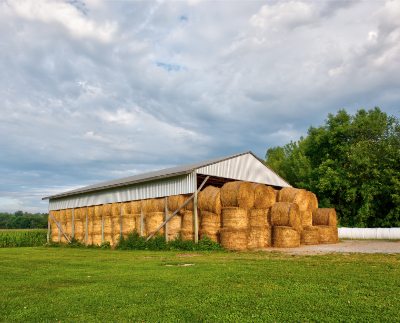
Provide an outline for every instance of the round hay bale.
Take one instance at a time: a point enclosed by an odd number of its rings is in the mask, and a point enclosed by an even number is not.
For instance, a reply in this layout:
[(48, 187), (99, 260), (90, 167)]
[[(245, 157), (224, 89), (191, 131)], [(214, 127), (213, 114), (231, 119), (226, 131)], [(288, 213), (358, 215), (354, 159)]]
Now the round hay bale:
[[(140, 236), (141, 232), (141, 214), (136, 214), (135, 221), (135, 226), (137, 231)], [(146, 217), (146, 214), (143, 214), (143, 220), (144, 224), (143, 229), (143, 236), (147, 236), (145, 221)]]
[(280, 190), (279, 197), (278, 196), (279, 202), (297, 203), (299, 207), (299, 211), (306, 211), (308, 210), (309, 200), (309, 195), (308, 195), (306, 190), (302, 189), (298, 189), (290, 187), (285, 187)]
[(308, 209), (308, 211), (313, 213), (314, 212), (318, 209), (318, 200), (315, 194), (311, 192), (307, 192), (309, 200)]
[(273, 247), (284, 248), (288, 248), (299, 247), (300, 245), (300, 233), (292, 227), (286, 226), (275, 226), (273, 227), (272, 228), (272, 243)]
[(153, 203), (152, 199), (145, 199), (147, 200), (142, 200), (142, 205), (143, 213), (146, 214), (153, 212), (154, 212), (153, 207)]
[(249, 223), (248, 217), (248, 213), (247, 209), (240, 208), (236, 207), (223, 207), (222, 210), (222, 227), (225, 228), (229, 228), (241, 230), (245, 230), (248, 229)]
[[(192, 198), (185, 207), (185, 210), (194, 211), (194, 198)], [(183, 197), (184, 195), (185, 202), (194, 194), (184, 194)], [(199, 195), (198, 198), (199, 200)]]
[(337, 223), (337, 217), (335, 209), (331, 208), (318, 208), (313, 214), (313, 225), (316, 226), (329, 226), (336, 227)]
[(123, 202), (122, 205), (122, 214), (132, 214), (131, 211), (131, 202)]
[(194, 212), (192, 211), (184, 211), (182, 217), (182, 230), (187, 231), (193, 231), (194, 227)]
[(303, 245), (318, 245), (319, 243), (319, 232), (317, 227), (313, 226), (305, 226), (307, 227), (303, 227), (303, 229), (301, 233), (301, 239), (300, 243)]
[(127, 237), (128, 233), (132, 232), (135, 228), (136, 221), (135, 220), (135, 215), (133, 214), (125, 214), (121, 216), (122, 228), (122, 233), (125, 238)]
[(153, 207), (153, 212), (165, 212), (165, 198), (154, 198), (156, 199), (152, 199)]
[(111, 211), (111, 215), (114, 216), (121, 215), (121, 203), (112, 203)]
[(220, 242), (222, 246), (230, 250), (236, 249), (234, 250), (240, 251), (247, 250), (248, 240), (248, 236), (249, 232), (248, 229), (239, 229), (233, 228), (225, 227), (220, 230)]
[(270, 186), (266, 186), (265, 184), (251, 183), (254, 189), (255, 197), (254, 204), (254, 208), (267, 208), (272, 207), (275, 202), (276, 202), (276, 194), (274, 189)]
[(111, 226), (112, 234), (111, 232), (112, 238), (111, 245), (114, 246), (116, 245), (120, 236), (120, 221), (121, 215), (117, 214), (118, 215), (112, 215), (111, 218)]
[(319, 236), (319, 243), (322, 244), (332, 244), (336, 243), (337, 240), (336, 236), (335, 227), (329, 226), (315, 226), (318, 228)]
[(137, 201), (132, 201), (130, 202), (131, 206), (131, 213), (133, 214), (137, 214), (141, 213), (141, 200), (135, 200)]
[[(168, 233), (175, 232), (175, 233), (179, 232), (182, 228), (182, 216), (181, 216), (177, 214), (174, 217), (169, 220), (168, 225)], [(169, 212), (169, 216), (171, 216), (173, 212)]]
[(255, 249), (264, 248), (265, 246), (265, 240), (267, 233), (267, 229), (266, 227), (263, 223), (262, 225), (254, 226), (250, 227), (248, 239), (248, 248), (251, 249)]
[[(145, 225), (147, 236), (148, 236), (154, 233), (159, 226), (164, 222), (165, 213), (163, 212), (151, 212), (147, 214), (146, 215), (145, 221)], [(158, 231), (158, 234), (164, 235), (164, 228), (166, 227), (164, 227)]]
[(334, 227), (334, 232), (336, 243), (339, 243), (338, 228), (336, 227)]
[(213, 186), (208, 186), (202, 190), (198, 195), (198, 207), (200, 210), (215, 213), (219, 215), (221, 215), (221, 189)]
[(264, 246), (267, 247), (271, 247), (272, 245), (272, 227), (270, 225), (266, 225), (265, 228), (266, 228), (266, 232)]
[(200, 225), (200, 229), (211, 234), (216, 235), (220, 229), (221, 227), (221, 216), (215, 213), (210, 212), (206, 211), (202, 211), (201, 221)]
[(199, 235), (200, 239), (202, 239), (206, 236), (210, 238), (212, 241), (219, 242), (219, 232), (215, 233), (214, 231), (210, 232), (206, 230), (199, 230)]
[[(48, 219), (49, 222), (51, 227), (51, 234), (50, 236), (52, 241), (54, 242), (58, 242), (59, 228), (49, 214)], [(56, 211), (50, 211), (50, 212), (56, 221), (59, 223), (60, 215), (60, 211), (54, 210)]]
[(293, 203), (276, 202), (271, 210), (271, 224), (273, 227), (278, 226), (287, 226), (295, 228), (297, 230), (299, 230), (301, 226), (300, 215), (298, 204)]
[(250, 182), (242, 181), (235, 181), (233, 182), (229, 182), (224, 184), (221, 189), (221, 201), (223, 207), (235, 207), (246, 208), (246, 209), (254, 207), (254, 202), (255, 198), (253, 186)]
[(179, 232), (181, 232), (181, 236), (183, 241), (194, 241), (194, 233), (193, 229), (191, 230), (185, 230), (183, 229)]
[(249, 223), (250, 227), (263, 226), (267, 224), (270, 224), (270, 218), (268, 219), (270, 208), (253, 208), (249, 210)]
[(103, 205), (97, 205), (94, 207), (95, 213), (95, 215), (93, 216), (97, 217), (97, 218), (102, 216), (103, 212)]
[(300, 213), (301, 225), (304, 227), (308, 227), (312, 226), (313, 222), (313, 213), (310, 211), (303, 211), (301, 212)]
[[(173, 196), (169, 196), (167, 202), (168, 210), (172, 212), (174, 212), (180, 207), (183, 205), (186, 199), (183, 195), (175, 195)], [(185, 210), (183, 208), (177, 213), (182, 215)]]
[(112, 204), (110, 203), (106, 204), (103, 204), (103, 215), (106, 216), (111, 216), (112, 214)]

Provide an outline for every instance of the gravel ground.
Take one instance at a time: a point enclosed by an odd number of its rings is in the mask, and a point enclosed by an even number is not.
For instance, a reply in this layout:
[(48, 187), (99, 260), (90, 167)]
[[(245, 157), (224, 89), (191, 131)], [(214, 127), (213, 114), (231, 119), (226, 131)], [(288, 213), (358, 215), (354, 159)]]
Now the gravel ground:
[(340, 240), (340, 243), (336, 244), (327, 244), (311, 246), (303, 246), (296, 248), (274, 248), (262, 249), (268, 251), (272, 251), (277, 250), (287, 254), (302, 255), (314, 255), (332, 253), (380, 253), (391, 254), (400, 253), (400, 241), (388, 240)]

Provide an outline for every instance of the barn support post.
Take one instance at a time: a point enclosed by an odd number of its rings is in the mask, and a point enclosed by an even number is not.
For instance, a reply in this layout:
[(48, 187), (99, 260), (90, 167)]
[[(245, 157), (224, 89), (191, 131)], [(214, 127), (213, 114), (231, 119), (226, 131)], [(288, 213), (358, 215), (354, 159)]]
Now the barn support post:
[(198, 223), (197, 204), (197, 169), (195, 169), (194, 172), (194, 192), (195, 190), (194, 197), (194, 236), (194, 240), (197, 245), (198, 241)]
[(73, 208), (72, 219), (71, 235), (71, 239), (74, 238), (74, 228), (75, 216), (74, 212), (75, 208)]
[(141, 230), (140, 235), (143, 236), (144, 229), (143, 228), (144, 225), (143, 212), (142, 199), (141, 202)]
[(88, 211), (87, 213), (88, 209), (86, 206), (86, 222), (85, 237), (85, 244), (87, 247), (88, 243)]
[[(165, 225), (165, 239), (167, 243), (169, 241), (168, 230), (169, 230), (168, 221)], [(168, 201), (168, 197), (165, 197), (165, 220), (169, 219), (168, 218), (168, 207), (167, 205)]]

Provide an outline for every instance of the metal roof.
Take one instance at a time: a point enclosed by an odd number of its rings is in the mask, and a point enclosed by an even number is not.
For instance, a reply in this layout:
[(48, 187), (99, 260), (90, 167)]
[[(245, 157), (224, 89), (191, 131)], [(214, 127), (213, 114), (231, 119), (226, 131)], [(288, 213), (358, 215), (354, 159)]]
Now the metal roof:
[[(243, 153), (212, 159), (200, 162), (170, 168), (147, 173), (136, 175), (118, 179), (107, 181), (92, 185), (43, 198), (42, 200), (58, 198), (63, 197), (85, 193), (124, 186), (164, 178), (176, 176), (190, 173), (194, 171), (195, 169), (218, 163), (219, 162), (227, 160), (238, 157), (243, 155), (250, 154), (259, 160), (251, 151)], [(268, 169), (270, 168), (262, 162)]]

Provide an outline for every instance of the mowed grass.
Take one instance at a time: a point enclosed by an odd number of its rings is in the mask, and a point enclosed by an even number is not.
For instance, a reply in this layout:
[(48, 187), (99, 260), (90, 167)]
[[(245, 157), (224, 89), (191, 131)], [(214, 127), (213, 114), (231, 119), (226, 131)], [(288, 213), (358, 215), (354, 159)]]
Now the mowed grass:
[(30, 248), (8, 248), (0, 250), (0, 319), (5, 322), (234, 322), (386, 322), (399, 320), (400, 306), (400, 255), (364, 254), (309, 256), (290, 256), (275, 252), (247, 252), (243, 253), (199, 252), (197, 257), (178, 257), (178, 252), (122, 251), (92, 249), (79, 249), (34, 247)]

